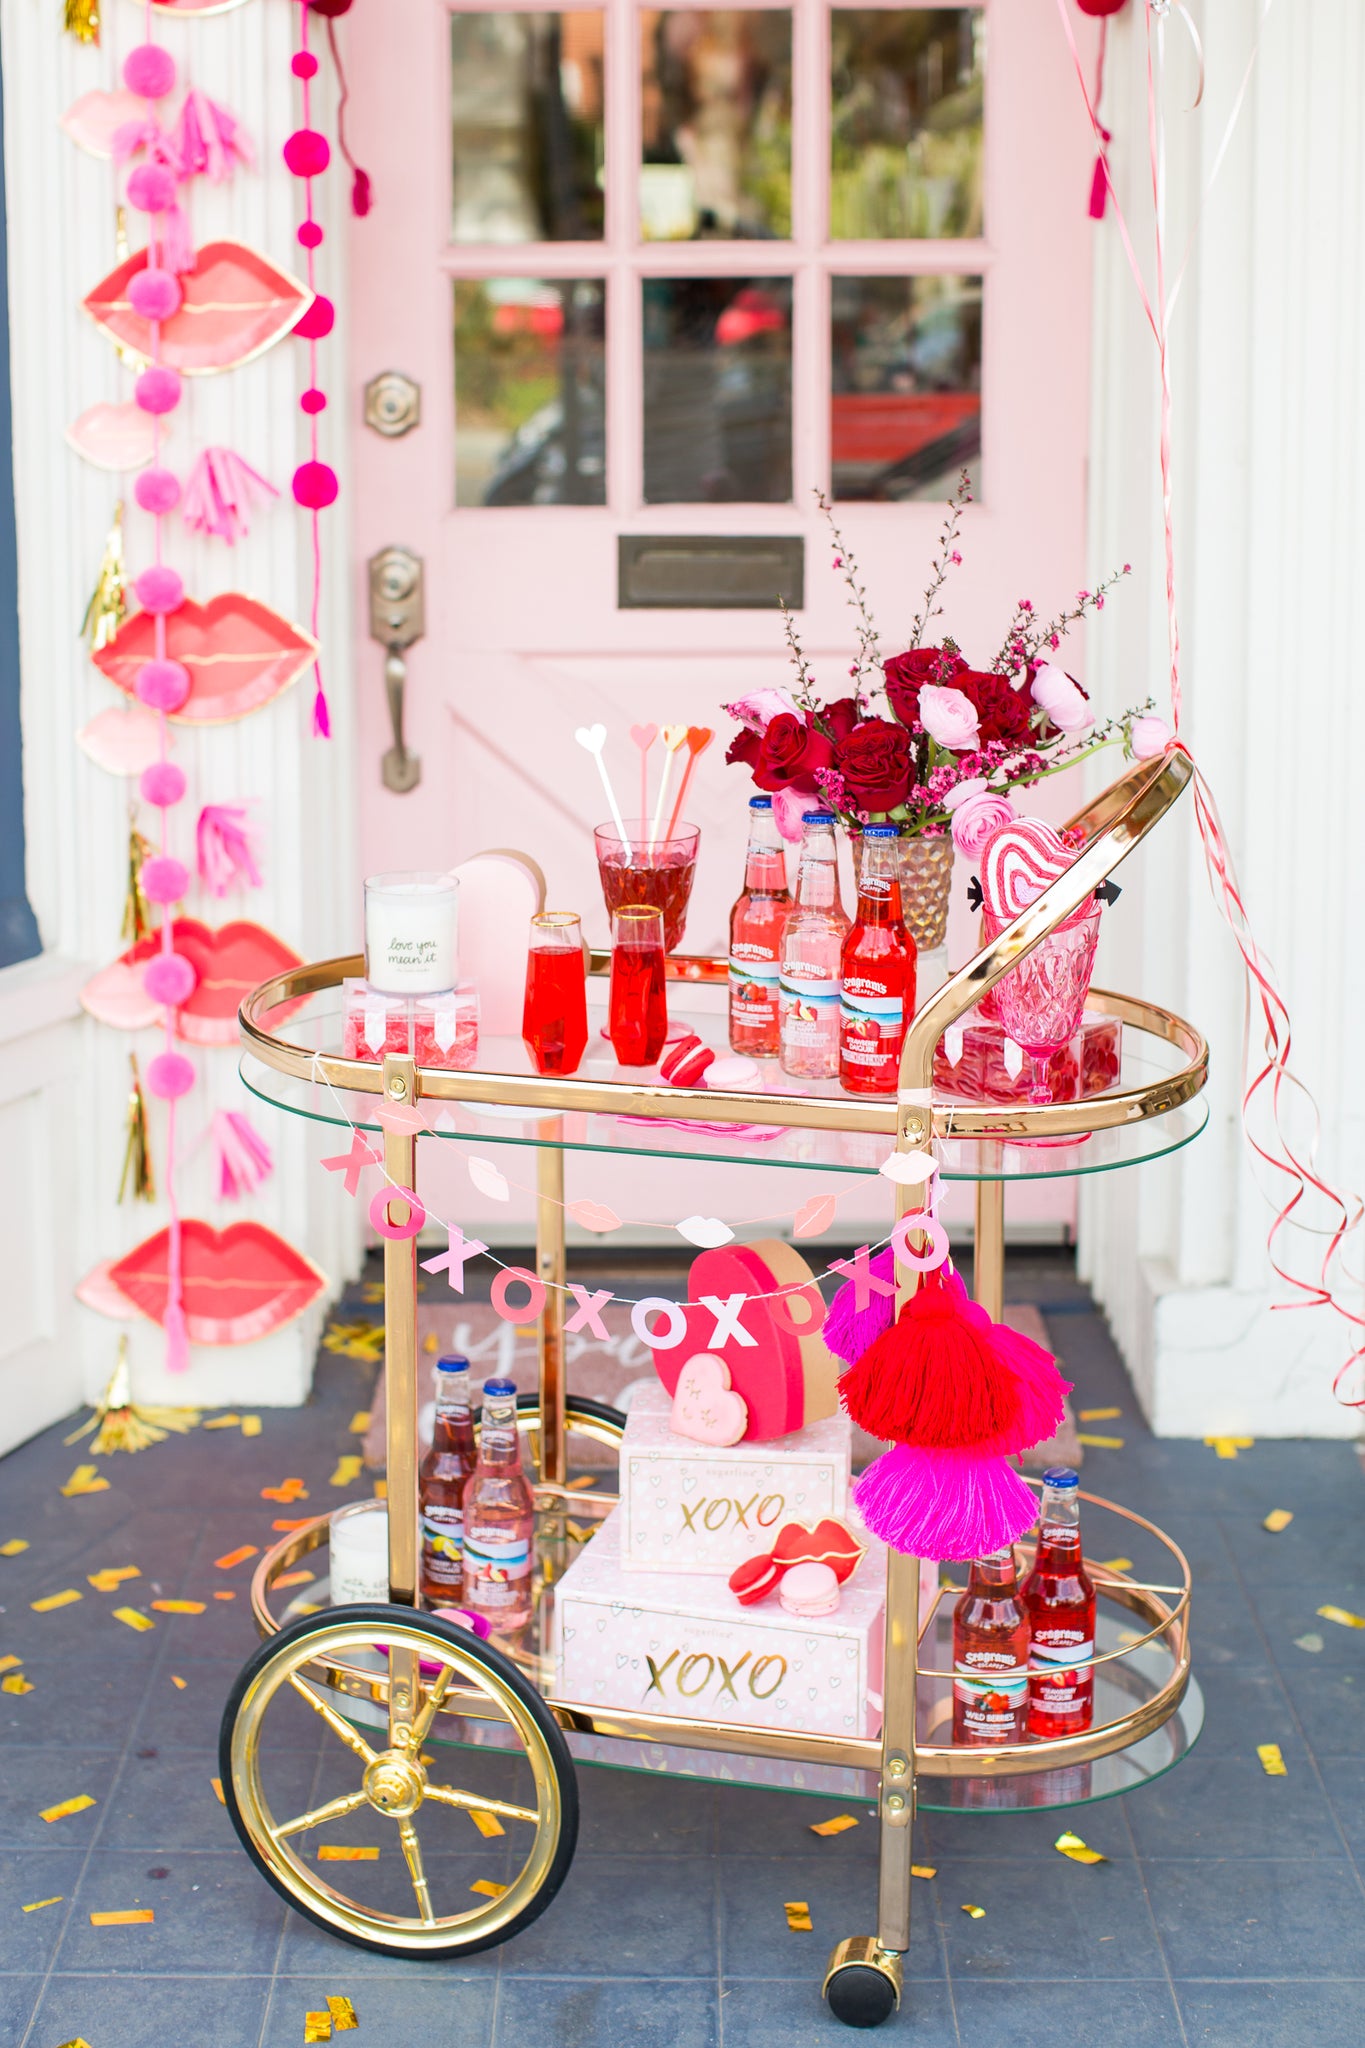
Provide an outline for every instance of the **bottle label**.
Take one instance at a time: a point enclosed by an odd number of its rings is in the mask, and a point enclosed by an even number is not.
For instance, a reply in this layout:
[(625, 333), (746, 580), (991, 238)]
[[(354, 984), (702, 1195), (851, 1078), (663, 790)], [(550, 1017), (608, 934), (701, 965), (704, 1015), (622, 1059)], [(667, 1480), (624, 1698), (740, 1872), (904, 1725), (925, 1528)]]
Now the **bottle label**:
[(506, 1534), (497, 1529), (483, 1529), (465, 1532), (463, 1550), (465, 1594), (472, 1604), (484, 1609), (522, 1605), (532, 1570), (529, 1534)]
[(461, 1508), (432, 1503), (422, 1507), (421, 1526), (425, 1576), (432, 1582), (459, 1586), (462, 1576), (462, 1543), (463, 1517)]
[(780, 1031), (783, 1048), (789, 1051), (828, 1049), (832, 1062), (837, 1055), (838, 1025), (838, 984), (834, 983), (818, 992), (808, 987), (794, 987), (784, 976), (780, 996)]
[(1094, 1656), (1094, 1639), (1085, 1639), (1079, 1629), (1053, 1627), (1035, 1631), (1030, 1644), (1031, 1700), (1033, 1712), (1063, 1716), (1076, 1713), (1092, 1697), (1094, 1672), (1091, 1666), (1078, 1670), (1073, 1666)]
[(961, 1721), (965, 1731), (976, 1737), (1007, 1741), (1018, 1736), (1028, 1693), (1028, 1670), (990, 1652), (969, 1652), (955, 1663), (954, 1696), (961, 1709)]
[(746, 955), (737, 948), (732, 950), (729, 959), (729, 989), (732, 1002), (745, 1006), (761, 1007), (770, 1011), (775, 1008), (779, 987), (779, 972), (775, 953), (762, 954), (759, 948), (751, 947)]

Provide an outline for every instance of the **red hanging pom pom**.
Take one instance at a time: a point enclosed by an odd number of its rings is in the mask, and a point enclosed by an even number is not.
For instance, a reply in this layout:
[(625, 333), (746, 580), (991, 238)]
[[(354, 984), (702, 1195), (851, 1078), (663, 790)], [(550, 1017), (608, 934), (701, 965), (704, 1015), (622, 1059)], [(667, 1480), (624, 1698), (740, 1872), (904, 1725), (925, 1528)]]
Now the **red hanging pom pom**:
[(938, 1449), (993, 1446), (1017, 1433), (1021, 1407), (1018, 1381), (991, 1344), (992, 1323), (966, 1300), (961, 1288), (948, 1285), (938, 1272), (927, 1275), (894, 1324), (841, 1376), (840, 1400), (851, 1418), (870, 1434), (880, 1439)]

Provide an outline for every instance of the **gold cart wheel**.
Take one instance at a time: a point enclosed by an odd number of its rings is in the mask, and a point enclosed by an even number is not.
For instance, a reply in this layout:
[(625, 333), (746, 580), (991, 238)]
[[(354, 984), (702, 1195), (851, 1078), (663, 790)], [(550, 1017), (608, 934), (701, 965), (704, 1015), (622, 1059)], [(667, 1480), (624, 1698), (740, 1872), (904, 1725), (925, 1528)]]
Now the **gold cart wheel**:
[[(457, 1625), (401, 1606), (354, 1605), (302, 1617), (266, 1640), (240, 1673), (225, 1708), (220, 1737), (220, 1769), (225, 1803), (246, 1851), (270, 1883), (295, 1909), (324, 1930), (365, 1949), (400, 1957), (466, 1954), (498, 1944), (527, 1926), (550, 1904), (567, 1872), (577, 1843), (578, 1803), (573, 1764), (563, 1734), (541, 1698), (508, 1657)], [(387, 1705), (364, 1716), (320, 1675), (331, 1657), (372, 1667)], [(470, 1703), (470, 1716), (455, 1724), (462, 1698)]]
[(846, 2026), (868, 2028), (882, 2024), (901, 2003), (902, 1959), (898, 1953), (882, 1949), (875, 1937), (852, 1937), (839, 1943), (831, 1955), (822, 1991), (833, 2016)]

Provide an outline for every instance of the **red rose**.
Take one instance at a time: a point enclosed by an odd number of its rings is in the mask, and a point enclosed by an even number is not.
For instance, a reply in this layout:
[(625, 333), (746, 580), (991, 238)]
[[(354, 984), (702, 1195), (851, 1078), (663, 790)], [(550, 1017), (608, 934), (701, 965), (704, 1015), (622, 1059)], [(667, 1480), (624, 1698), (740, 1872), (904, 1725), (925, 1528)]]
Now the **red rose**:
[(896, 718), (909, 727), (918, 722), (919, 689), (924, 683), (958, 685), (958, 676), (967, 666), (961, 655), (939, 647), (908, 650), (885, 661), (883, 667), (888, 702)]
[(761, 735), (749, 728), (742, 728), (732, 739), (725, 757), (727, 764), (742, 764), (755, 773), (758, 767), (761, 750)]
[(804, 720), (783, 712), (770, 721), (761, 738), (759, 761), (753, 776), (759, 789), (775, 792), (796, 783), (814, 790), (814, 770), (831, 767), (833, 759), (833, 746), (811, 723), (809, 713)]
[(821, 716), (824, 725), (835, 744), (843, 740), (859, 721), (861, 716), (856, 698), (850, 696), (834, 701), (823, 709)]
[(868, 719), (854, 728), (838, 745), (834, 763), (844, 779), (846, 793), (856, 808), (869, 812), (887, 812), (904, 801), (908, 793), (912, 763), (912, 743), (904, 727), (882, 719)]
[(1033, 738), (1030, 717), (1033, 707), (1027, 686), (1016, 691), (1005, 678), (994, 672), (978, 672), (965, 669), (953, 678), (953, 685), (969, 697), (978, 711), (979, 743), (982, 747), (997, 741), (1013, 749), (1030, 744)]

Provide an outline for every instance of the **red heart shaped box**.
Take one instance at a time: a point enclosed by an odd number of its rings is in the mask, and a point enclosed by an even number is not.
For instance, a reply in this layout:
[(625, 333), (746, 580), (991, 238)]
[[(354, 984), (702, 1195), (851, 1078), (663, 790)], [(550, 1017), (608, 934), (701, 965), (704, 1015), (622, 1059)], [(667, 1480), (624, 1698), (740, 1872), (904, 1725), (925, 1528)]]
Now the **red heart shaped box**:
[[(192, 1343), (226, 1345), (257, 1340), (270, 1334), (303, 1312), (328, 1283), (318, 1269), (268, 1227), (255, 1221), (238, 1222), (219, 1232), (206, 1223), (192, 1218), (182, 1224), (182, 1284), (187, 1333)], [(109, 1279), (126, 1299), (157, 1323), (163, 1322), (168, 1295), (169, 1233), (163, 1228), (109, 1267)]]
[[(301, 963), (300, 956), (262, 926), (242, 919), (214, 929), (194, 918), (176, 918), (172, 926), (173, 949), (192, 963), (198, 977), (194, 991), (176, 1013), (176, 1034), (186, 1042), (205, 1045), (236, 1044), (238, 1036), (238, 1010), (245, 997), (265, 980)], [(160, 949), (160, 936), (149, 936), (121, 957), (132, 965), (147, 961)], [(263, 1019), (266, 1029), (275, 1029), (307, 999), (273, 1008)]]
[(671, 1349), (654, 1353), (656, 1370), (670, 1397), (674, 1394), (684, 1363), (703, 1350), (723, 1359), (730, 1371), (732, 1388), (745, 1400), (749, 1419), (742, 1441), (760, 1441), (785, 1436), (809, 1423), (836, 1413), (837, 1367), (814, 1323), (810, 1331), (796, 1334), (774, 1321), (767, 1300), (746, 1300), (739, 1320), (756, 1345), (742, 1346), (731, 1337), (722, 1343), (712, 1342), (716, 1317), (698, 1301), (702, 1295), (768, 1296), (778, 1290), (815, 1289), (812, 1270), (792, 1247), (778, 1240), (762, 1240), (750, 1245), (734, 1244), (701, 1252), (690, 1269), (686, 1340)]

